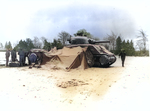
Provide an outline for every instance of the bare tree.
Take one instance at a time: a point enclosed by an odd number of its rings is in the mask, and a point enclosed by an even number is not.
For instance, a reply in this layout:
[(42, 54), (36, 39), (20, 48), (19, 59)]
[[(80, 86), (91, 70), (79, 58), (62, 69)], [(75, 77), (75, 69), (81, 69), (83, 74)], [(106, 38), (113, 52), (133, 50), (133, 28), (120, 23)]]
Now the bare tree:
[(44, 43), (45, 39), (46, 40), (48, 39), (44, 37), (42, 37), (40, 38), (43, 43)]
[(40, 46), (44, 47), (45, 39), (47, 42), (47, 38), (43, 37), (40, 38), (42, 45)]
[(41, 48), (42, 47), (42, 43), (40, 41), (38, 37), (34, 37), (33, 42), (35, 48)]
[(70, 36), (70, 34), (64, 31), (62, 31), (62, 32), (58, 34), (58, 38), (59, 37), (61, 42), (62, 42), (63, 45), (66, 45), (67, 40)]
[(115, 50), (115, 47), (117, 35), (115, 34), (114, 33), (113, 31), (111, 34), (111, 35), (106, 34), (109, 36), (105, 38), (105, 40), (109, 40), (110, 41), (110, 45), (112, 45), (112, 50)]
[(137, 48), (140, 52), (141, 51), (143, 50), (143, 43), (139, 40), (137, 41), (136, 42), (136, 50)]
[(139, 36), (138, 34), (137, 38), (141, 38), (137, 41), (137, 45), (141, 48), (143, 45), (143, 51), (146, 52), (146, 43), (148, 40), (147, 36), (143, 30), (141, 30), (143, 29), (139, 30)]
[(0, 49), (3, 49), (3, 45), (4, 44), (0, 43)]

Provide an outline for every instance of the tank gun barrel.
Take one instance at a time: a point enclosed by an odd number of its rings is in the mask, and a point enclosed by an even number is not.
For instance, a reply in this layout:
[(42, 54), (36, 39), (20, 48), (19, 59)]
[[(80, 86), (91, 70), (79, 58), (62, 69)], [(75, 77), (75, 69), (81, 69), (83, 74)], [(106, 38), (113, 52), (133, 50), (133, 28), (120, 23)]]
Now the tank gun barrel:
[(99, 43), (110, 43), (110, 41), (98, 41), (94, 42), (94, 44)]
[(110, 41), (95, 41), (89, 40), (90, 45), (91, 44), (102, 43), (110, 43)]

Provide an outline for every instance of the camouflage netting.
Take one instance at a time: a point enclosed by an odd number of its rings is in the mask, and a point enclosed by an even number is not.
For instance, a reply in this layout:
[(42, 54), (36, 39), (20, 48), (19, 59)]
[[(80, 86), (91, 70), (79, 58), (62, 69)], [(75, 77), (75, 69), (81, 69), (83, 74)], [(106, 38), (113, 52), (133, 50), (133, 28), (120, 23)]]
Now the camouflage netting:
[(35, 49), (31, 51), (34, 52), (43, 52), (43, 60), (42, 65), (47, 66), (45, 67), (56, 68), (61, 68), (66, 70), (69, 71), (70, 69), (79, 68), (85, 69), (88, 68), (88, 67), (85, 56), (85, 52), (87, 49), (87, 47), (83, 48), (79, 47), (75, 47), (71, 48), (64, 47), (63, 49), (56, 50), (58, 49), (54, 48), (48, 52), (48, 51), (41, 49)]

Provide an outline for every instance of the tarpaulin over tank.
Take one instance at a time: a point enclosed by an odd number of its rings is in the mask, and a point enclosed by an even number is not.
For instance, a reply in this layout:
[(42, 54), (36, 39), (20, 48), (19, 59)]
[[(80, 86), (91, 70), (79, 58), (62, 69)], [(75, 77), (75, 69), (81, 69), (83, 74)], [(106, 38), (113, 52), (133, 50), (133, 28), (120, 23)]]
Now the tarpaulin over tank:
[(81, 68), (84, 69), (88, 68), (88, 64), (87, 64), (85, 56), (85, 52), (87, 49), (87, 47), (82, 48), (80, 47), (74, 47), (70, 48), (66, 47), (63, 47), (63, 49), (56, 50), (58, 49), (54, 48), (48, 52), (42, 49), (39, 49), (39, 51), (43, 52), (43, 61), (42, 65), (47, 65), (45, 66), (50, 67), (54, 66), (52, 67), (62, 68), (68, 71), (71, 69), (77, 68)]

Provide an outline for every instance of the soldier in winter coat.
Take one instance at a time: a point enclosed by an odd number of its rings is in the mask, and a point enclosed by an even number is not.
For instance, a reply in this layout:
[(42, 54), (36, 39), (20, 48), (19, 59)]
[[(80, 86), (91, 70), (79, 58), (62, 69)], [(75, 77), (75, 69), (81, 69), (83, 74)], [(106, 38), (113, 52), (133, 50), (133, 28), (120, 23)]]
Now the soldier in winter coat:
[(122, 63), (122, 67), (124, 67), (124, 65), (126, 54), (124, 49), (122, 49), (120, 55), (119, 53), (119, 58), (121, 56)]
[(19, 52), (18, 52), (20, 65), (21, 66), (25, 65), (24, 64), (25, 53), (24, 52), (21, 48)]
[(10, 55), (10, 52), (8, 48), (5, 54), (6, 58), (6, 66), (8, 66), (9, 59)]
[(16, 52), (14, 48), (11, 52), (11, 58), (12, 62), (15, 62), (16, 60)]

